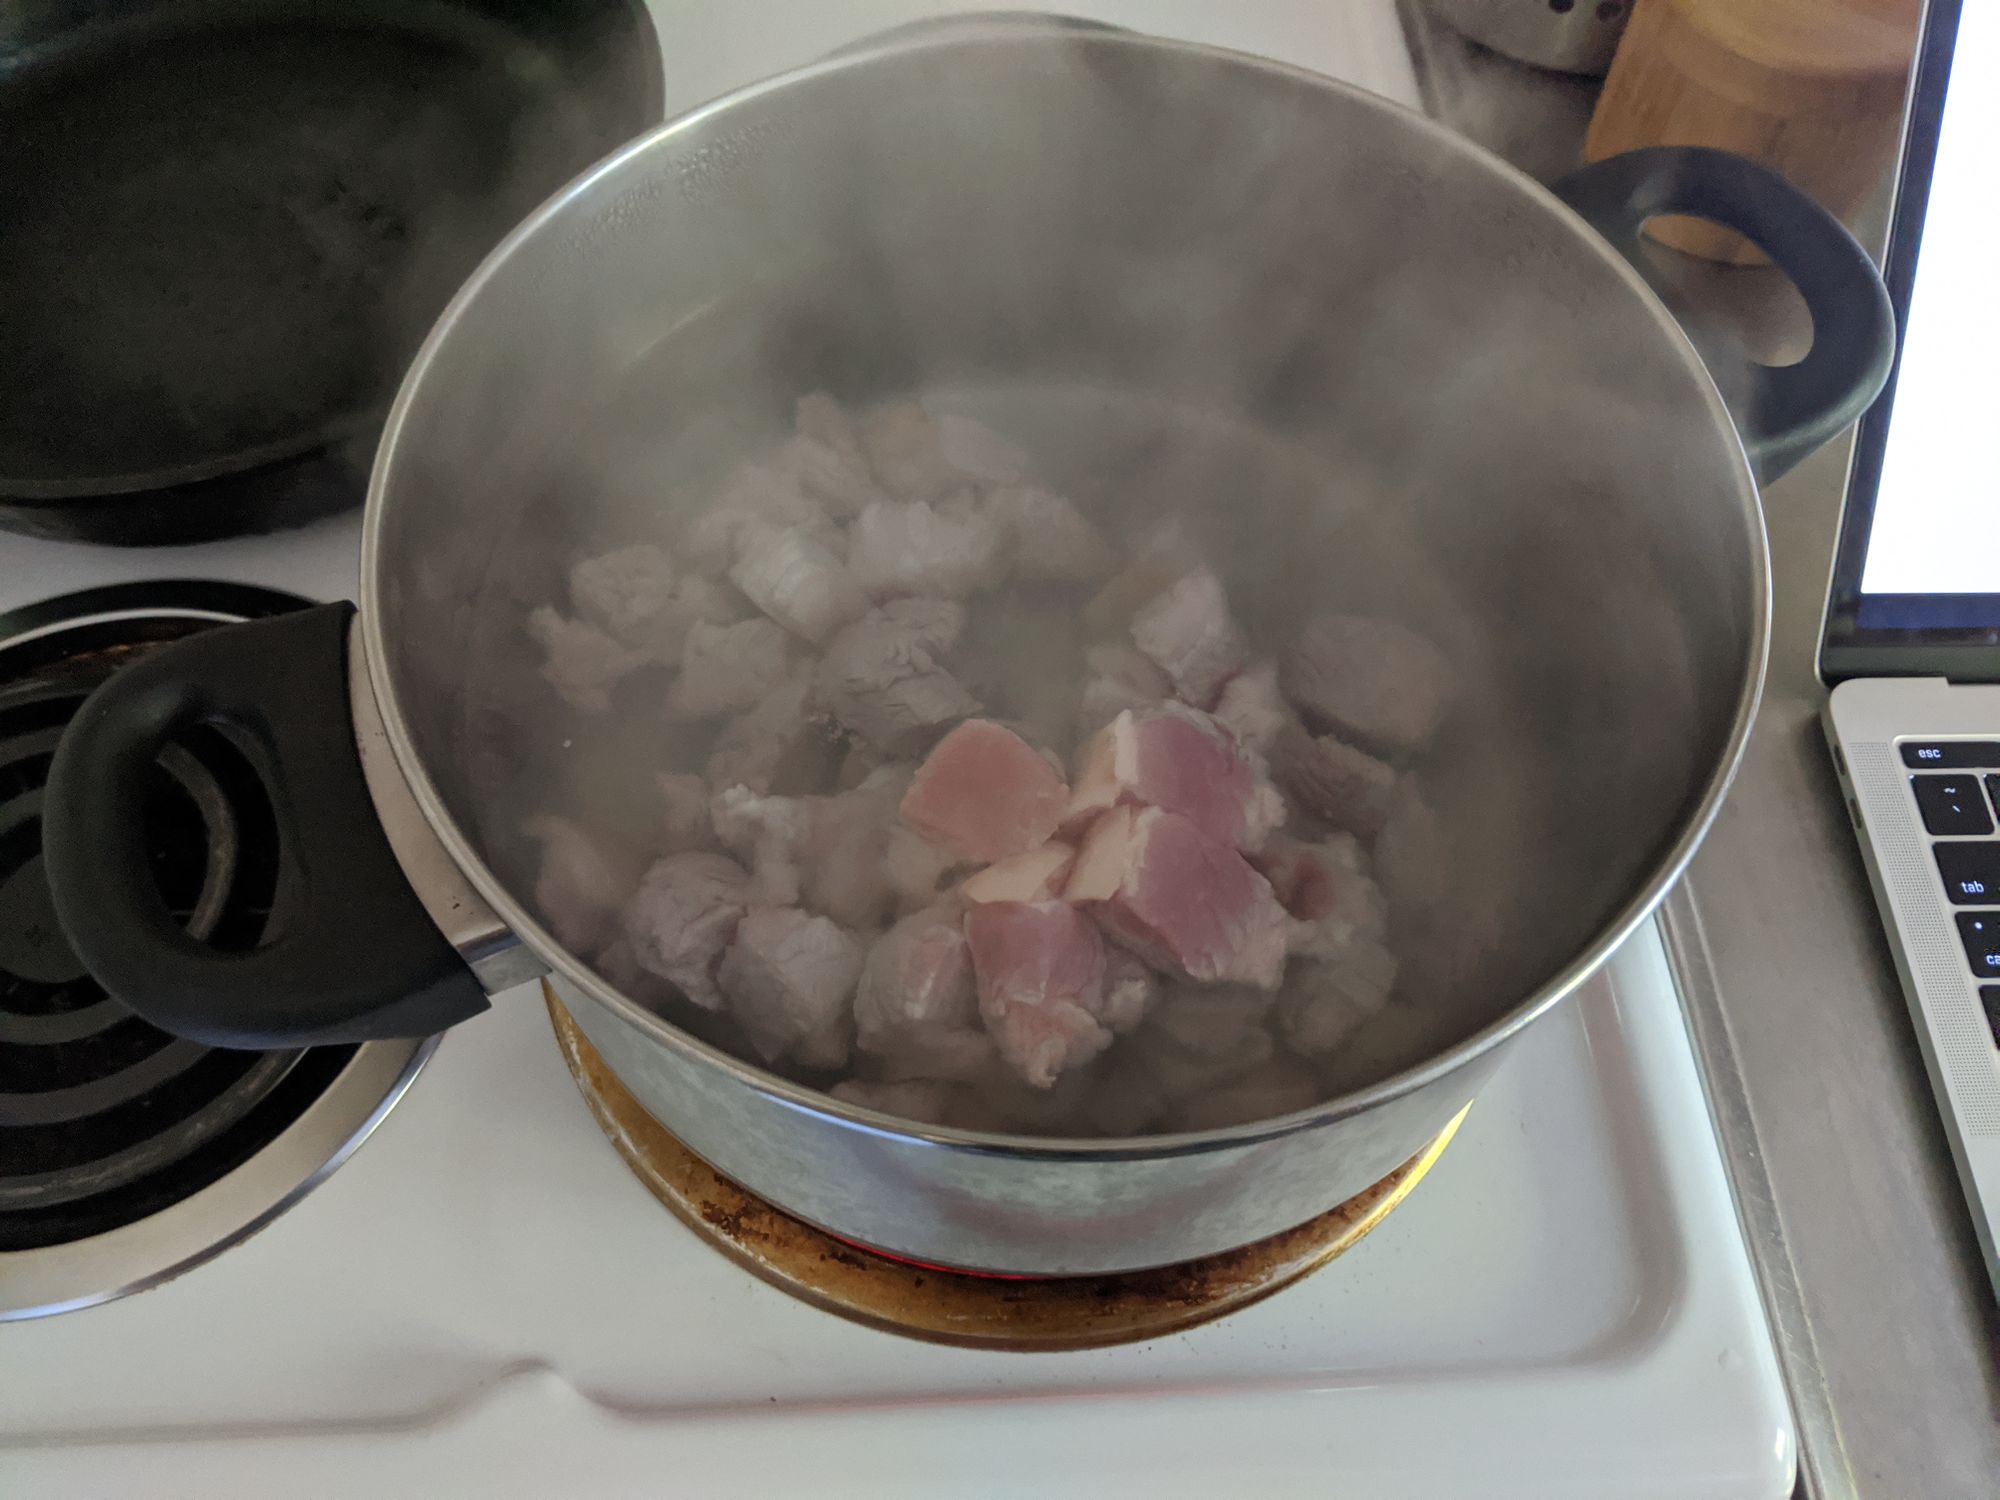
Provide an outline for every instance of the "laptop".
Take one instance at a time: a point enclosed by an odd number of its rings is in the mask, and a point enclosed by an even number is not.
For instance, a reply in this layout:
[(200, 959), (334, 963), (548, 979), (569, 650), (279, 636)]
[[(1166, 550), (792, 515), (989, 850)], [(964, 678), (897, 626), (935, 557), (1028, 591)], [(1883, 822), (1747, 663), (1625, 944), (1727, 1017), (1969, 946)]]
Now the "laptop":
[(1824, 724), (1988, 1266), (2000, 1290), (2000, 822), (2000, 473), (1991, 446), (2000, 435), (2000, 290), (1994, 250), (2000, 225), (1990, 154), (2000, 134), (2000, 3), (1932, 0), (1920, 44), (1885, 270), (1902, 335), (1895, 374), (1858, 430), (1821, 643), (1820, 673), (1832, 685)]

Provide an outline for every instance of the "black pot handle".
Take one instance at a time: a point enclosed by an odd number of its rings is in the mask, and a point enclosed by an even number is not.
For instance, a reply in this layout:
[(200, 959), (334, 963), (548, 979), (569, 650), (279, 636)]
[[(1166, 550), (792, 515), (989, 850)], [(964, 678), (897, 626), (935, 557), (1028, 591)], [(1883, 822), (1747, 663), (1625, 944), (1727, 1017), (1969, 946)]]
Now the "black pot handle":
[[(269, 1048), (428, 1035), (487, 1008), (484, 992), (413, 893), (380, 826), (360, 763), (349, 709), (347, 643), (353, 605), (342, 602), (199, 633), (155, 650), (107, 679), (81, 707), (60, 740), (44, 792), (42, 827), (45, 865), (59, 920), (79, 959), (112, 996), (166, 1031), (217, 1047)], [(150, 872), (142, 804), (152, 763), (175, 735), (197, 725), (214, 726), (243, 750), (270, 799), (281, 839), (279, 889), (265, 945), (247, 952), (216, 951), (183, 932), (169, 913)]]
[(1741, 156), (1708, 147), (1664, 146), (1632, 150), (1586, 166), (1552, 184), (1552, 190), (1597, 230), (1643, 276), (1649, 272), (1640, 250), (1640, 229), (1653, 216), (1676, 213), (1700, 215), (1737, 231), (1758, 245), (1800, 290), (1813, 322), (1813, 344), (1801, 362), (1785, 367), (1754, 366), (1750, 383), (1729, 402), (1759, 481), (1776, 478), (1859, 416), (1881, 390), (1894, 358), (1896, 331), (1889, 295), (1872, 260), (1836, 218), (1781, 175)]

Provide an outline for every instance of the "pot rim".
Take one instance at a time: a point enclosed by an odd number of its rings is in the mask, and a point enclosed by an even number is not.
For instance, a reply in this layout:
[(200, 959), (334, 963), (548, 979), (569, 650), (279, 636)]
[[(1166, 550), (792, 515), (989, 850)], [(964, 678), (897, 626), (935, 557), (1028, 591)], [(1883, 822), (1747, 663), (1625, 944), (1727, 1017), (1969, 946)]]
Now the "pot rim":
[[(720, 1068), (750, 1089), (801, 1111), (865, 1131), (967, 1152), (1023, 1159), (1103, 1161), (1158, 1159), (1244, 1148), (1346, 1119), (1418, 1091), (1504, 1043), (1583, 985), (1658, 907), (1705, 837), (1742, 762), (1765, 680), (1771, 627), (1771, 585), (1768, 543), (1760, 497), (1741, 439), (1713, 379), (1687, 335), (1646, 282), (1593, 228), (1544, 186), (1510, 164), (1424, 115), (1357, 86), (1287, 63), (1212, 45), (1115, 30), (1079, 32), (1055, 18), (1038, 25), (1012, 15), (988, 22), (969, 17), (944, 33), (857, 47), (723, 94), (647, 131), (574, 179), (531, 213), (479, 264), (431, 329), (396, 391), (371, 470), (363, 522), (359, 616), (366, 664), (392, 754), (428, 824), (460, 870), (512, 931), (566, 984), (664, 1047)], [(461, 833), (414, 745), (394, 688), (379, 603), (385, 497), (404, 422), (437, 352), (505, 262), (525, 243), (560, 221), (576, 198), (641, 157), (670, 150), (678, 138), (749, 102), (805, 82), (922, 51), (996, 44), (1035, 45), (1057, 39), (1065, 46), (1125, 48), (1205, 60), (1335, 92), (1447, 147), (1562, 220), (1634, 294), (1680, 359), (1710, 410), (1718, 438), (1734, 450), (1740, 515), (1753, 566), (1750, 656), (1725, 747), (1695, 805), (1638, 889), (1584, 948), (1543, 985), (1485, 1027), (1424, 1061), (1368, 1087), (1281, 1116), (1218, 1129), (1112, 1138), (1034, 1136), (926, 1125), (844, 1102), (755, 1066), (694, 1037), (604, 981), (527, 912)]]

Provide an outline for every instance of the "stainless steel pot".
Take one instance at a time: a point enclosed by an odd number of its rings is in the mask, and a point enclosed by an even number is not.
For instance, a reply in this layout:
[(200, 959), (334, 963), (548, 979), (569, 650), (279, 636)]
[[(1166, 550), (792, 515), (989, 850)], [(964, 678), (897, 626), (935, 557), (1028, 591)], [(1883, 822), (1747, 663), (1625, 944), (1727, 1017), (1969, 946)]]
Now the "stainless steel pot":
[[(1036, 26), (971, 25), (845, 57), (743, 91), (664, 126), (566, 188), (489, 257), (438, 324), (402, 386), (372, 475), (359, 619), (343, 605), (206, 634), (156, 653), (107, 684), (69, 729), (48, 787), (47, 863), (75, 949), (109, 990), (170, 1030), (245, 1045), (422, 1032), (475, 1014), (488, 993), (543, 969), (596, 1047), (657, 1119), (745, 1187), (844, 1237), (947, 1266), (1077, 1274), (1167, 1263), (1253, 1240), (1337, 1203), (1416, 1152), (1473, 1096), (1519, 1030), (1569, 994), (1655, 905), (1705, 830), (1742, 749), (1761, 680), (1768, 610), (1764, 538), (1752, 465), (1773, 473), (1849, 421), (1880, 385), (1892, 337), (1869, 261), (1833, 221), (1768, 173), (1716, 153), (1665, 151), (1598, 164), (1554, 195), (1446, 131), (1368, 94), (1280, 65), (1175, 42)], [(1116, 1140), (1043, 1139), (929, 1129), (846, 1105), (733, 1058), (610, 985), (557, 943), (523, 899), (534, 873), (512, 830), (533, 786), (571, 747), (537, 695), (521, 615), (559, 590), (561, 563), (601, 533), (677, 525), (730, 460), (781, 427), (792, 394), (824, 385), (854, 400), (915, 385), (946, 388), (1026, 437), (1063, 485), (1120, 484), (1204, 534), (1260, 620), (1363, 604), (1418, 615), (1476, 685), (1463, 723), (1426, 772), (1458, 845), (1421, 962), (1438, 1034), (1401, 1072), (1289, 1117), (1209, 1133)], [(176, 727), (197, 719), (228, 727), (262, 768), (291, 852), (284, 930), (256, 954), (213, 954), (179, 934), (149, 886), (136, 813), (141, 771)], [(1802, 365), (1748, 375), (1732, 415), (1674, 320), (1612, 245), (1669, 207), (1724, 217), (1768, 246), (1813, 306), (1818, 342)]]

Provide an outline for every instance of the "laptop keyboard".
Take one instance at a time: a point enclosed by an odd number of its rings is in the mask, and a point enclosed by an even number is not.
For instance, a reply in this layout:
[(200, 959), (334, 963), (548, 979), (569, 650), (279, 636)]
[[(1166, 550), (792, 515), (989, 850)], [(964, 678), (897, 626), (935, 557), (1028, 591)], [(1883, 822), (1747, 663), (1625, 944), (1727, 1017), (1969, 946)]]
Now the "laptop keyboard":
[[(1949, 901), (1957, 908), (1990, 907), (1994, 910), (1956, 910), (1954, 916), (1966, 958), (1975, 979), (2000, 982), (2000, 837), (1996, 837), (1996, 812), (2000, 812), (2000, 741), (1903, 742), (1901, 752), (1904, 764), (1912, 770), (1911, 785)], [(1984, 983), (1978, 988), (1982, 1007), (1996, 1043), (2000, 1043), (2000, 983)]]

